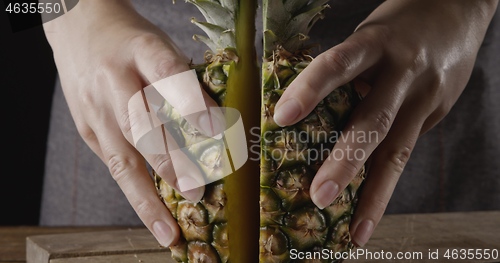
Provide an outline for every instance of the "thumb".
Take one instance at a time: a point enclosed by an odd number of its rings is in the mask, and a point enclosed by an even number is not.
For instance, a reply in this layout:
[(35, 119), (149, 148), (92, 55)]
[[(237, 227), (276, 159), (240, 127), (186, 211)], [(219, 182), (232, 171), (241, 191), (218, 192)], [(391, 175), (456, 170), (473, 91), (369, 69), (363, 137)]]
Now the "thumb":
[(162, 102), (167, 104), (173, 108), (182, 117), (198, 130), (209, 136), (214, 136), (220, 133), (224, 130), (224, 118), (220, 109), (217, 104), (205, 91), (201, 86), (194, 71), (189, 68), (189, 61), (169, 39), (165, 39), (155, 36), (152, 40), (144, 41), (141, 47), (136, 49), (135, 59), (137, 69), (143, 76), (147, 83), (150, 83), (161, 96)]
[(287, 88), (277, 103), (275, 108), (274, 119), (277, 124), (281, 126), (291, 125), (306, 117), (316, 106), (319, 102), (335, 89), (344, 84), (349, 82), (375, 64), (382, 55), (381, 48), (370, 34), (362, 30), (354, 33), (342, 43), (318, 55), (297, 77)]

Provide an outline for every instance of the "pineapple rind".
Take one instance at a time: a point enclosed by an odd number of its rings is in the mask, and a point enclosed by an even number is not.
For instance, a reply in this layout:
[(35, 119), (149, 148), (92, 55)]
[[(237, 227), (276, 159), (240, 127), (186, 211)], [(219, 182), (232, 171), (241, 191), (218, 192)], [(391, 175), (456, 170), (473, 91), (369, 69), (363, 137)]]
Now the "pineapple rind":
[[(350, 83), (338, 88), (319, 103), (308, 117), (289, 127), (279, 127), (273, 122), (274, 106), (279, 98), (288, 85), (289, 79), (294, 78), (308, 65), (312, 58), (308, 56), (295, 56), (283, 51), (281, 47), (274, 52), (273, 60), (264, 62), (263, 71), (262, 117), (261, 128), (262, 139), (261, 178), (261, 227), (277, 229), (287, 237), (287, 243), (283, 244), (289, 251), (293, 249), (302, 252), (321, 250), (325, 248), (335, 252), (343, 252), (353, 247), (349, 233), (349, 225), (358, 197), (358, 190), (364, 179), (365, 172), (363, 168), (356, 177), (331, 205), (321, 210), (314, 205), (309, 194), (309, 188), (316, 172), (330, 154), (319, 154), (325, 150), (332, 149), (339, 133), (344, 127), (349, 115), (361, 98)], [(261, 254), (270, 257), (268, 248), (264, 247), (265, 241), (261, 240)]]
[[(309, 195), (309, 187), (315, 173), (327, 155), (316, 154), (316, 160), (312, 160), (312, 152), (333, 147), (332, 138), (324, 135), (343, 128), (351, 111), (360, 99), (350, 83), (337, 89), (325, 98), (308, 117), (291, 127), (281, 128), (273, 121), (274, 107), (286, 88), (312, 60), (306, 47), (309, 31), (315, 22), (322, 17), (328, 0), (264, 0), (264, 61), (262, 65), (261, 173), (260, 222), (260, 251), (259, 262), (302, 262), (290, 260), (290, 249), (305, 251), (319, 251), (325, 247), (336, 252), (344, 251), (353, 247), (349, 234), (349, 223), (357, 201), (358, 191), (364, 179), (365, 171), (361, 170), (359, 174), (331, 205), (320, 211), (312, 202)], [(224, 180), (207, 185), (205, 195), (199, 203), (193, 204), (186, 201), (171, 187), (155, 174), (158, 193), (181, 227), (182, 235), (179, 243), (171, 247), (172, 257), (179, 262), (195, 262), (203, 257), (215, 262), (230, 262), (226, 207), (227, 199), (223, 188)], [(194, 36), (212, 49), (205, 56), (206, 63), (199, 65), (191, 65), (196, 71), (200, 82), (212, 98), (221, 106), (225, 104), (227, 80), (238, 60), (235, 39), (235, 18), (238, 8), (238, 0), (186, 0), (199, 8), (207, 22), (191, 20), (204, 31), (208, 36)], [(192, 139), (186, 133), (186, 129), (180, 121), (172, 123), (171, 132), (181, 137), (186, 144)], [(191, 149), (187, 151), (196, 156), (202, 156), (207, 149)]]
[[(224, 178), (205, 186), (205, 193), (201, 201), (197, 203), (188, 202), (178, 192), (159, 177), (153, 169), (158, 194), (179, 224), (181, 231), (181, 236), (178, 244), (171, 246), (172, 258), (178, 262), (197, 262), (201, 260), (209, 260), (206, 262), (229, 262), (229, 252), (227, 218), (227, 200), (224, 188)], [(238, 0), (187, 0), (187, 2), (195, 5), (203, 15), (206, 21), (198, 21), (194, 17), (191, 21), (205, 32), (207, 36), (196, 35), (192, 37), (205, 43), (210, 49), (205, 55), (205, 63), (189, 65), (196, 71), (199, 80), (205, 90), (220, 106), (224, 106), (227, 89), (228, 78), (239, 58), (236, 52), (235, 27), (235, 17), (238, 4)], [(192, 156), (199, 168), (209, 178), (213, 176), (220, 178), (214, 162), (216, 156), (221, 155), (225, 148), (220, 145), (214, 144), (214, 140), (202, 134), (195, 129), (166, 103), (160, 112), (170, 120), (168, 130), (175, 138), (181, 148), (186, 148), (185, 153)]]
[[(339, 134), (344, 128), (350, 114), (361, 98), (350, 82), (338, 88), (321, 101), (309, 115), (297, 123), (287, 127), (279, 127), (273, 119), (275, 105), (288, 86), (310, 63), (313, 59), (307, 47), (308, 33), (315, 22), (323, 16), (323, 11), (328, 7), (327, 0), (266, 0), (264, 4), (264, 61), (262, 66), (261, 151), (261, 229), (272, 229), (277, 233), (283, 234), (286, 238), (272, 240), (274, 246), (289, 251), (295, 249), (299, 252), (310, 252), (328, 249), (334, 252), (343, 252), (354, 247), (349, 232), (349, 224), (357, 202), (358, 192), (365, 176), (364, 167), (347, 188), (343, 190), (331, 205), (321, 210), (314, 205), (309, 195), (309, 188), (315, 174), (321, 165), (329, 156)], [(272, 262), (305, 262), (288, 258), (277, 261), (277, 257), (281, 252), (273, 256), (269, 238), (261, 232), (260, 254)], [(342, 260), (321, 260), (313, 262), (339, 262)]]

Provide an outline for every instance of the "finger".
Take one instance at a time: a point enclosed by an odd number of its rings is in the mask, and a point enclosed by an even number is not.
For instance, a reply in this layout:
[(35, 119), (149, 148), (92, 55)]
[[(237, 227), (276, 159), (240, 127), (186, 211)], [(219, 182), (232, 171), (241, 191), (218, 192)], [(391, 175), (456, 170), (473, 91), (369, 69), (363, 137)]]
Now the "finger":
[(97, 156), (102, 160), (102, 152), (98, 143), (94, 132), (88, 124), (89, 123), (88, 116), (89, 111), (85, 110), (82, 111), (81, 108), (86, 108), (88, 105), (82, 105), (82, 96), (72, 96), (75, 91), (80, 87), (72, 85), (68, 85), (64, 75), (60, 75), (61, 83), (64, 94), (71, 116), (74, 121), (77, 131), (81, 137), (84, 141)]
[[(105, 84), (109, 86), (111, 91), (109, 97), (114, 99), (111, 110), (102, 112), (100, 117), (95, 115), (93, 123), (95, 132), (100, 134), (101, 138), (106, 138), (101, 134), (107, 134), (114, 137), (121, 135), (126, 138), (127, 143), (135, 147), (135, 151), (139, 151), (157, 173), (161, 177), (174, 188), (180, 192), (187, 199), (191, 201), (196, 202), (202, 198), (204, 190), (204, 181), (201, 173), (194, 162), (190, 159), (182, 152), (174, 139), (167, 141), (168, 133), (160, 124), (157, 118), (149, 112), (148, 105), (140, 89), (140, 82), (138, 78), (130, 77), (131, 73), (126, 70), (110, 72)], [(115, 123), (118, 120), (117, 124), (119, 133), (115, 134), (109, 133), (109, 123)], [(107, 116), (105, 112), (114, 112), (115, 116)], [(184, 182), (184, 187), (179, 187), (180, 182)], [(127, 107), (123, 108), (124, 102)]]
[(125, 195), (127, 199), (137, 214), (145, 225), (153, 234), (160, 244), (167, 247), (176, 242), (180, 234), (176, 222), (172, 217), (168, 210), (158, 197), (154, 183), (148, 171), (143, 157), (128, 142), (124, 137), (116, 135), (121, 133), (120, 129), (112, 120), (108, 120), (107, 127), (96, 130), (97, 137), (103, 153), (104, 160), (108, 167), (113, 177)]
[(166, 154), (143, 154), (148, 161), (149, 159), (157, 174), (161, 176), (166, 182), (176, 190), (185, 198), (193, 202), (199, 202), (203, 196), (205, 187), (205, 181), (201, 171), (198, 167), (196, 158), (186, 155), (183, 150), (179, 146), (176, 140), (163, 125), (161, 128), (161, 137), (157, 141), (164, 143), (164, 150)]
[(140, 47), (135, 50), (134, 58), (136, 62), (137, 69), (141, 74), (147, 83), (151, 84), (176, 111), (191, 124), (200, 131), (205, 134), (211, 136), (218, 134), (224, 130), (224, 118), (217, 104), (203, 89), (200, 84), (194, 71), (189, 68), (189, 61), (182, 55), (171, 41), (162, 39), (156, 36), (150, 36), (138, 41)]
[(381, 45), (375, 42), (373, 33), (368, 30), (362, 30), (353, 34), (342, 43), (317, 56), (291, 84), (287, 88), (277, 103), (274, 115), (274, 119), (277, 124), (281, 126), (292, 125), (309, 114), (319, 102), (327, 96), (332, 91), (338, 87), (350, 81), (376, 63), (382, 55)]
[(313, 202), (319, 207), (323, 208), (331, 204), (341, 190), (345, 188), (356, 175), (371, 154), (385, 137), (389, 131), (396, 115), (399, 110), (403, 100), (403, 92), (393, 87), (404, 87), (400, 90), (404, 90), (405, 80), (392, 80), (392, 75), (384, 74), (376, 82), (373, 89), (357, 106), (352, 114), (348, 123), (340, 136), (328, 158), (326, 159), (318, 171), (313, 181), (310, 189)]
[(98, 141), (96, 135), (90, 126), (86, 125), (87, 124), (83, 124), (81, 125), (77, 125), (77, 129), (80, 135), (84, 141), (89, 147), (100, 159), (104, 161), (104, 159), (103, 154)]
[(413, 110), (410, 105), (401, 111), (401, 117), (396, 118), (390, 132), (374, 153), (371, 159), (370, 167), (351, 225), (351, 231), (354, 243), (359, 246), (364, 246), (371, 236), (383, 215), (397, 183), (416, 143), (423, 121), (415, 114), (410, 114)]
[(429, 116), (425, 121), (422, 127), (420, 134), (420, 136), (426, 133), (437, 125), (448, 113), (451, 109), (451, 104), (449, 105), (439, 105)]

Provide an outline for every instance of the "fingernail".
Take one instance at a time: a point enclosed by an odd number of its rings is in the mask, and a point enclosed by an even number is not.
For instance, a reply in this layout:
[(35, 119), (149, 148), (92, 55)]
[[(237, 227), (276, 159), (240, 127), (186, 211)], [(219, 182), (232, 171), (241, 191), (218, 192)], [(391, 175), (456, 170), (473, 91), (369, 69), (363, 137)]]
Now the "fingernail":
[(334, 182), (330, 180), (329, 180), (322, 183), (317, 191), (313, 193), (311, 197), (316, 206), (322, 209), (331, 204), (334, 200), (337, 195), (339, 190), (339, 185)]
[(190, 201), (195, 202), (199, 202), (202, 198), (204, 193), (203, 188), (199, 188), (204, 184), (202, 184), (193, 178), (186, 176), (182, 176), (182, 177), (178, 179), (178, 187), (181, 192), (181, 195)]
[(274, 115), (274, 119), (275, 123), (282, 127), (293, 122), (300, 114), (301, 109), (299, 103), (294, 99), (289, 99), (286, 101), (276, 109), (275, 110)]
[(202, 114), (201, 114), (198, 120), (198, 123), (204, 134), (211, 137), (219, 134), (224, 131), (223, 127), (220, 120), (213, 114), (210, 114), (208, 111)]
[(170, 246), (173, 240), (173, 232), (172, 230), (165, 222), (161, 221), (155, 221), (153, 224), (153, 230), (154, 234), (161, 246), (167, 247)]
[(372, 220), (363, 220), (358, 226), (354, 235), (353, 236), (353, 240), (355, 244), (361, 247), (365, 245), (368, 241), (372, 234), (374, 229), (374, 224)]

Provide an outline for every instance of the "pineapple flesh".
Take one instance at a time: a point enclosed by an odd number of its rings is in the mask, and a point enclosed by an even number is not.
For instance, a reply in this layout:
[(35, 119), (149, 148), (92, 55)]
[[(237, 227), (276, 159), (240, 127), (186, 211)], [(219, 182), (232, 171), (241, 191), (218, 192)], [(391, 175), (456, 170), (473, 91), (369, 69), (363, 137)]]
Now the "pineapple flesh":
[[(230, 262), (234, 263), (277, 262), (337, 262), (333, 260), (300, 261), (290, 259), (290, 251), (305, 252), (320, 251), (325, 248), (335, 252), (341, 252), (353, 247), (349, 233), (349, 225), (365, 173), (363, 168), (358, 175), (331, 205), (321, 210), (312, 203), (309, 193), (309, 187), (316, 172), (333, 147), (335, 138), (343, 128), (350, 113), (360, 99), (351, 82), (330, 93), (305, 119), (290, 127), (279, 127), (273, 120), (274, 106), (286, 88), (313, 59), (307, 46), (307, 34), (315, 22), (323, 16), (328, 0), (264, 0), (264, 55), (259, 76), (254, 44), (256, 0), (186, 0), (198, 7), (206, 21), (191, 20), (205, 32), (207, 36), (194, 36), (211, 48), (205, 55), (205, 63), (191, 66), (195, 70), (202, 86), (220, 106), (236, 108), (240, 111), (248, 139), (250, 127), (261, 127), (260, 163), (249, 161), (236, 172), (220, 180), (207, 185), (204, 196), (198, 204), (187, 201), (153, 171), (159, 195), (179, 224), (182, 235), (180, 241), (171, 248), (172, 258), (179, 262)], [(210, 139), (194, 129), (185, 121), (175, 117), (175, 111), (167, 106), (160, 111), (178, 122), (170, 122), (166, 129), (186, 145)], [(197, 160), (201, 170), (208, 174), (217, 172), (218, 158), (213, 157), (222, 155), (223, 147), (198, 147), (186, 147)]]

